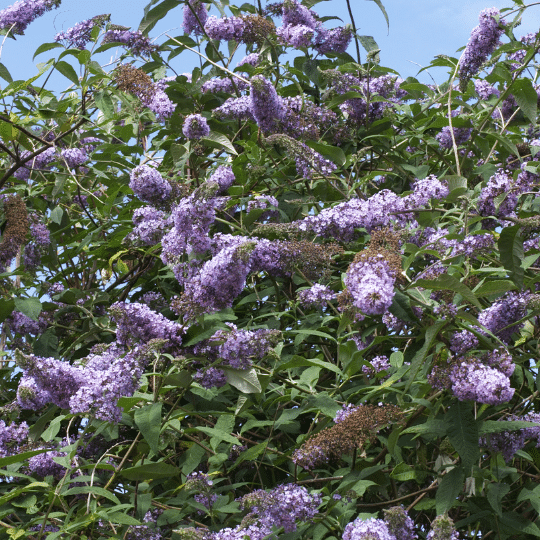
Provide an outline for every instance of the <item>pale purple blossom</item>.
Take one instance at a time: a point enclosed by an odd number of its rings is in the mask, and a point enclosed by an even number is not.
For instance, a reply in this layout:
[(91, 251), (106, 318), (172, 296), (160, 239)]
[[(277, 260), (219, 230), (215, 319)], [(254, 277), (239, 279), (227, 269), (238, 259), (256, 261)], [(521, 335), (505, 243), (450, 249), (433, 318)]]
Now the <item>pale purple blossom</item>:
[(218, 193), (226, 191), (230, 187), (231, 187), (235, 180), (235, 176), (232, 170), (232, 166), (223, 165), (217, 166), (217, 168), (208, 179), (208, 183), (216, 183), (219, 187)]
[(102, 39), (102, 43), (123, 43), (134, 55), (149, 55), (158, 49), (157, 45), (153, 45), (148, 37), (143, 35), (141, 31), (117, 30), (108, 30), (104, 35)]
[(169, 182), (167, 182), (157, 170), (147, 165), (143, 164), (136, 167), (131, 171), (129, 187), (133, 190), (136, 196), (143, 201), (153, 204), (159, 204), (165, 202), (169, 197), (172, 191), (172, 188)]
[(334, 300), (337, 295), (330, 289), (327, 286), (317, 283), (311, 287), (298, 292), (298, 301), (305, 307), (318, 306), (322, 306), (326, 305), (326, 302)]
[(343, 404), (342, 409), (338, 411), (335, 415), (333, 419), (333, 421), (337, 424), (344, 421), (350, 414), (360, 409), (360, 406), (358, 406), (348, 403), (350, 404)]
[(391, 368), (391, 364), (386, 356), (377, 356), (372, 359), (368, 361), (370, 365), (366, 365), (362, 366), (362, 373), (371, 378), (372, 378), (378, 373), (386, 371)]
[(306, 48), (310, 46), (315, 33), (314, 29), (304, 25), (285, 25), (277, 29), (276, 33), (281, 42), (296, 48)]
[(392, 303), (395, 292), (394, 289), (395, 275), (388, 265), (381, 254), (378, 258), (373, 257), (367, 261), (359, 261), (350, 265), (344, 279), (344, 283), (353, 298), (353, 305), (363, 313), (369, 315), (382, 315), (387, 311)]
[(452, 369), (450, 374), (451, 388), (453, 393), (460, 401), (467, 400), (471, 400), (492, 405), (496, 405), (506, 403), (511, 399), (515, 391), (510, 384), (510, 379), (503, 373), (496, 369), (480, 364), (469, 359), (463, 361)]
[(16, 34), (23, 34), (29, 24), (49, 10), (56, 8), (60, 5), (60, 0), (18, 0), (12, 5), (0, 11), (0, 30), (11, 30)]
[(499, 90), (497, 89), (488, 82), (484, 80), (477, 79), (474, 82), (476, 92), (481, 100), (485, 100), (489, 99), (491, 95), (495, 95), (497, 97), (501, 96)]
[(259, 126), (264, 133), (272, 132), (277, 127), (277, 122), (284, 117), (285, 111), (281, 98), (278, 95), (275, 88), (272, 83), (261, 75), (257, 75), (251, 79), (251, 102), (252, 112)]
[(240, 17), (229, 17), (219, 18), (215, 16), (210, 16), (206, 22), (204, 28), (208, 36), (212, 39), (227, 41), (233, 40), (240, 41), (242, 38), (245, 27), (245, 21)]
[(197, 140), (207, 136), (211, 132), (207, 122), (206, 118), (199, 114), (193, 114), (186, 117), (182, 129), (182, 131), (185, 137), (189, 139), (193, 139)]
[(185, 330), (182, 326), (168, 319), (163, 315), (154, 311), (144, 304), (138, 303), (129, 303), (131, 304), (116, 302), (110, 308), (111, 318), (115, 321), (117, 326), (116, 335), (117, 342), (122, 345), (135, 345), (139, 343), (146, 343), (153, 339), (165, 339), (170, 347), (180, 347), (182, 340), (182, 336)]
[(239, 61), (236, 66), (236, 69), (240, 68), (241, 66), (248, 65), (255, 67), (259, 64), (261, 59), (259, 54), (257, 53), (250, 53)]
[(383, 520), (372, 518), (365, 520), (358, 518), (352, 522), (348, 523), (344, 530), (342, 540), (396, 540), (396, 537), (389, 531), (388, 526)]
[(90, 40), (92, 30), (96, 25), (100, 25), (103, 21), (103, 16), (98, 16), (80, 22), (75, 25), (64, 32), (58, 33), (54, 38), (56, 42), (63, 41), (67, 48), (72, 48), (85, 49), (86, 45)]
[(65, 161), (70, 168), (78, 167), (84, 164), (89, 159), (88, 155), (84, 149), (78, 148), (73, 148), (69, 149), (65, 149), (61, 151), (61, 156)]
[(190, 0), (184, 5), (183, 12), (183, 29), (185, 34), (189, 34), (202, 35), (204, 32), (204, 26), (208, 18), (207, 5), (199, 0)]
[(479, 25), (473, 29), (470, 38), (459, 62), (459, 76), (462, 81), (468, 80), (478, 72), (481, 66), (487, 59), (497, 46), (506, 24), (504, 20), (496, 21), (500, 14), (499, 10), (495, 8), (488, 8), (480, 12), (479, 17)]

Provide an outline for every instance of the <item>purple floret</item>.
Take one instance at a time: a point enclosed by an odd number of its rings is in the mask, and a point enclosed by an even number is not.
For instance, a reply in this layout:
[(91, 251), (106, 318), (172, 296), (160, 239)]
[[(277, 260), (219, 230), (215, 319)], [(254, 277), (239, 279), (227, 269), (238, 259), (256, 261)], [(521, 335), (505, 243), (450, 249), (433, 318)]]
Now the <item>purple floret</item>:
[(276, 33), (282, 43), (297, 48), (306, 48), (310, 46), (315, 33), (313, 29), (304, 25), (286, 25), (277, 29)]
[(379, 519), (371, 518), (365, 521), (359, 518), (358, 518), (346, 526), (341, 540), (396, 540), (395, 536), (391, 534), (385, 521)]
[(117, 302), (110, 307), (111, 318), (117, 323), (117, 342), (122, 345), (135, 345), (139, 343), (146, 343), (153, 339), (165, 339), (171, 347), (178, 347), (181, 345), (184, 328), (179, 324), (169, 320), (163, 315), (154, 311), (144, 304), (136, 303), (127, 304)]
[(64, 41), (66, 48), (77, 48), (83, 50), (91, 38), (92, 29), (97, 25), (102, 24), (105, 16), (98, 16), (79, 22), (73, 27), (64, 32), (58, 33), (55, 37), (55, 42)]
[(23, 34), (29, 24), (49, 10), (56, 8), (60, 5), (60, 0), (19, 0), (12, 5), (0, 11), (0, 30), (11, 30), (16, 34)]
[(204, 26), (208, 18), (208, 13), (206, 5), (199, 0), (189, 0), (189, 3), (184, 4), (183, 13), (183, 29), (185, 34), (189, 34), (202, 35), (204, 32)]
[(149, 203), (157, 205), (166, 201), (170, 196), (172, 189), (171, 185), (164, 179), (158, 171), (147, 165), (140, 165), (131, 171), (129, 186), (138, 198)]
[(301, 304), (306, 307), (317, 306), (325, 306), (327, 301), (335, 300), (337, 295), (330, 289), (326, 286), (317, 283), (310, 288), (298, 292), (298, 299)]
[(251, 79), (251, 103), (253, 115), (262, 131), (266, 133), (272, 132), (276, 128), (277, 122), (284, 117), (285, 110), (281, 99), (278, 95), (275, 88), (272, 83), (261, 75), (257, 75)]
[(235, 180), (235, 177), (231, 166), (220, 165), (215, 171), (208, 179), (208, 183), (216, 183), (219, 187), (219, 193), (226, 191), (230, 187), (231, 187)]
[(510, 384), (510, 379), (504, 374), (496, 369), (488, 367), (476, 362), (463, 361), (453, 369), (450, 375), (450, 379), (452, 384), (452, 392), (460, 401), (469, 400), (495, 405), (506, 403), (511, 399), (515, 391)]
[(182, 131), (185, 137), (189, 139), (193, 139), (197, 140), (207, 136), (211, 132), (206, 119), (199, 114), (193, 114), (186, 117), (183, 126)]
[(479, 16), (479, 25), (473, 29), (468, 43), (459, 62), (459, 76), (462, 81), (468, 80), (478, 72), (481, 66), (487, 59), (499, 43), (499, 40), (504, 31), (505, 21), (496, 21), (500, 14), (499, 10), (495, 8), (489, 8), (482, 11)]
[(65, 149), (61, 151), (61, 156), (65, 161), (70, 168), (72, 168), (83, 165), (88, 159), (88, 155), (84, 149), (76, 148), (70, 149)]
[(353, 305), (363, 313), (369, 315), (382, 315), (388, 310), (392, 303), (395, 292), (394, 291), (395, 276), (382, 256), (378, 259), (374, 258), (367, 261), (361, 261), (351, 264), (343, 281), (353, 298)]
[(152, 44), (149, 38), (145, 36), (139, 31), (134, 32), (127, 30), (108, 30), (104, 35), (102, 41), (103, 44), (108, 43), (123, 43), (134, 55), (149, 55), (157, 50), (157, 46)]
[(208, 36), (212, 39), (228, 41), (233, 40), (240, 41), (243, 35), (245, 24), (244, 20), (240, 17), (230, 17), (218, 18), (214, 16), (210, 16), (206, 22), (204, 28)]

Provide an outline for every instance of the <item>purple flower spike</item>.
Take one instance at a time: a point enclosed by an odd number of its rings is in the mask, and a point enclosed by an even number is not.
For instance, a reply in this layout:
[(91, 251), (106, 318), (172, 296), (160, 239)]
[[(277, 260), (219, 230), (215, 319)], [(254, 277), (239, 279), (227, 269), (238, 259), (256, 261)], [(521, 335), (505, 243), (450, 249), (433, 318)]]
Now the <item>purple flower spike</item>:
[(251, 102), (253, 115), (262, 131), (266, 133), (271, 132), (275, 129), (277, 122), (284, 117), (285, 109), (281, 100), (271, 82), (259, 74), (253, 78), (251, 82)]
[(205, 4), (204, 4), (198, 0), (189, 0), (189, 6), (187, 2), (184, 6), (183, 15), (183, 27), (185, 34), (189, 34), (202, 35), (204, 32), (204, 26), (208, 18), (208, 12)]
[(182, 130), (183, 134), (189, 139), (193, 139), (197, 140), (207, 136), (211, 132), (207, 122), (205, 118), (199, 114), (193, 114), (186, 117)]
[(172, 189), (171, 185), (164, 179), (159, 172), (147, 165), (138, 165), (131, 173), (129, 186), (134, 192), (137, 197), (142, 200), (156, 205), (164, 202), (170, 196)]
[(469, 41), (461, 58), (459, 64), (459, 76), (462, 82), (467, 81), (478, 72), (481, 66), (495, 49), (504, 30), (505, 22), (495, 20), (501, 14), (497, 8), (489, 8), (482, 11), (479, 16), (479, 25), (473, 29)]

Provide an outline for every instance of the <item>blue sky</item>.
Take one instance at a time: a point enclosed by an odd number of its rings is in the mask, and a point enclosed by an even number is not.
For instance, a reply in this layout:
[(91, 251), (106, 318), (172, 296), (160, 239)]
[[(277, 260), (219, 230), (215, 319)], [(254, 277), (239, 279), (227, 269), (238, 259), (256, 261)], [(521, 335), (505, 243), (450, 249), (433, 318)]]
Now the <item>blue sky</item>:
[[(466, 44), (473, 27), (477, 25), (479, 12), (486, 7), (511, 7), (511, 1), (486, 0), (416, 0), (412, 3), (401, 0), (382, 0), (390, 20), (390, 28), (388, 32), (384, 18), (375, 2), (366, 0), (351, 0), (356, 23), (360, 34), (373, 36), (381, 49), (381, 63), (398, 71), (404, 77), (416, 75), (421, 66), (426, 66), (436, 54), (458, 56), (457, 49)], [(53, 40), (55, 34), (72, 26), (78, 22), (98, 14), (111, 13), (113, 23), (137, 28), (148, 0), (63, 0), (59, 9), (50, 12), (36, 21), (29, 27), (25, 36), (18, 37), (17, 41), (6, 40), (0, 60), (10, 71), (15, 79), (29, 78), (36, 73), (34, 65), (49, 58), (47, 52), (33, 61), (32, 57), (35, 50), (41, 43)], [(150, 35), (154, 37), (168, 31), (175, 35), (181, 34), (182, 10), (180, 5), (170, 12), (167, 18), (158, 25)], [(344, 22), (349, 22), (345, 0), (330, 0), (321, 2), (313, 8), (321, 15), (340, 16)], [(540, 6), (535, 6), (527, 12), (522, 25), (516, 31), (517, 36), (540, 29)], [(188, 52), (174, 59), (174, 67), (178, 72), (189, 71), (197, 62)], [(445, 79), (446, 68), (439, 68), (431, 73), (438, 82)], [(429, 75), (425, 71), (417, 77), (423, 82), (431, 82)], [(0, 0), (0, 8), (6, 7), (15, 1)], [(330, 26), (341, 24), (338, 20), (325, 23)], [(66, 80), (59, 79), (54, 83), (62, 85)], [(114, 49), (108, 52), (109, 57), (114, 56)]]

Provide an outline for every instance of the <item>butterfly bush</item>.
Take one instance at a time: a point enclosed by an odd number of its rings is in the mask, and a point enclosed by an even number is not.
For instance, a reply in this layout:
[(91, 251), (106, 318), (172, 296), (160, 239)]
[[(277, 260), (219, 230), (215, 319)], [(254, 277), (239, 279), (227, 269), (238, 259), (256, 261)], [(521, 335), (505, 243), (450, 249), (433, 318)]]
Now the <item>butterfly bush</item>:
[[(540, 292), (538, 276), (540, 237), (537, 105), (540, 88), (535, 81), (539, 38), (536, 32), (519, 37), (518, 30), (535, 5), (485, 9), (460, 59), (439, 55), (430, 65), (437, 80), (429, 82), (425, 70), (405, 79), (387, 65), (365, 18), (353, 2), (340, 26), (318, 13), (317, 3), (298, 0), (236, 5), (189, 0), (152, 2), (138, 27), (129, 29), (102, 15), (73, 24), (36, 52), (45, 72), (38, 81), (35, 70), (17, 82), (6, 61), (0, 71), (7, 84), (0, 89), (7, 110), (1, 114), (0, 279), (1, 364), (0, 443), (5, 499), (2, 522), (20, 535), (89, 538), (224, 540), (303, 538), (358, 540), (450, 540), (489, 537), (494, 528), (508, 539), (535, 535), (540, 499), (534, 487), (540, 430), (536, 383)], [(28, 24), (60, 4), (49, 0), (20, 0), (0, 12), (0, 30), (9, 35), (2, 47), (23, 47)], [(52, 92), (48, 77), (54, 64), (70, 81), (68, 92)], [(114, 63), (100, 67), (101, 51), (120, 49)], [(192, 73), (185, 72), (189, 54), (198, 59)], [(159, 34), (156, 23), (181, 30)]]

